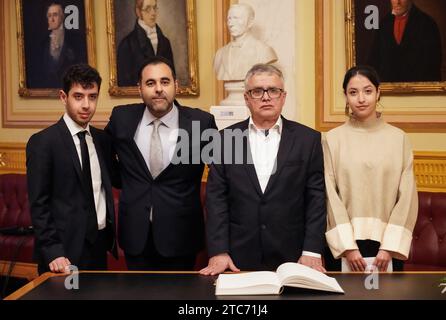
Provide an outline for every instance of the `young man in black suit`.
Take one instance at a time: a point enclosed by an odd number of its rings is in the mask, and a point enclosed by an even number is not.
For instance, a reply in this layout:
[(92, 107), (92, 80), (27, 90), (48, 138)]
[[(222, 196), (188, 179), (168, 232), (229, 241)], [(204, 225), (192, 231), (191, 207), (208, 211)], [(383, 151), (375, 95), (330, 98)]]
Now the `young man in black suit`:
[(143, 103), (115, 107), (105, 130), (111, 135), (119, 163), (122, 187), (119, 205), (119, 243), (125, 253), (128, 268), (132, 270), (192, 270), (197, 252), (204, 247), (204, 229), (203, 214), (200, 198), (200, 188), (204, 165), (200, 154), (207, 143), (199, 138), (206, 129), (217, 131), (214, 116), (201, 110), (182, 106), (174, 99), (178, 86), (174, 69), (170, 60), (155, 55), (146, 61), (140, 69), (138, 86)]
[[(215, 158), (210, 170), (207, 186), (207, 242), (210, 259), (207, 267), (201, 270), (202, 275), (215, 275), (228, 269), (232, 271), (247, 270), (274, 270), (283, 262), (298, 262), (324, 272), (320, 255), (324, 247), (324, 238), (326, 223), (325, 191), (323, 161), (320, 133), (302, 125), (284, 118), (281, 114), (286, 97), (282, 72), (272, 65), (259, 64), (254, 66), (248, 71), (245, 81), (245, 101), (251, 113), (250, 118), (221, 131), (223, 149), (221, 159)], [(237, 142), (229, 141), (228, 137), (234, 136)]]
[(67, 272), (70, 264), (80, 269), (97, 270), (107, 269), (107, 249), (111, 250), (116, 257), (114, 209), (111, 178), (110, 174), (112, 169), (111, 156), (112, 152), (110, 139), (103, 131), (92, 127), (89, 123), (95, 113), (101, 82), (101, 78), (98, 72), (88, 65), (74, 65), (68, 69), (63, 78), (63, 88), (60, 92), (60, 99), (66, 111), (63, 117), (55, 124), (35, 134), (29, 139), (26, 150), (28, 187), (30, 207), (35, 234), (35, 256), (39, 265), (39, 274), (47, 271), (56, 272)]

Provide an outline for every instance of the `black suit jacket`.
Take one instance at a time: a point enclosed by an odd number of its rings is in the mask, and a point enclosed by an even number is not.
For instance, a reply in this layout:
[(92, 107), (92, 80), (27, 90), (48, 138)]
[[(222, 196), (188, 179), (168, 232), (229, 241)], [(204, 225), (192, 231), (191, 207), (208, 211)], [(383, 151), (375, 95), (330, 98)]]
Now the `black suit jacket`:
[[(297, 123), (283, 119), (283, 126), (277, 158), (277, 169), (270, 179), (263, 194), (252, 161), (248, 162), (251, 157), (247, 134), (243, 141), (243, 162), (234, 163), (234, 158), (242, 152), (235, 149), (235, 144), (229, 144), (223, 135), (226, 130), (239, 129), (247, 133), (249, 122), (248, 120), (236, 124), (222, 131), (224, 150), (221, 164), (211, 164), (207, 187), (206, 207), (208, 212), (207, 225), (208, 252), (210, 257), (222, 253), (228, 253), (237, 267), (245, 270), (274, 269), (284, 262), (297, 262), (303, 250), (322, 253), (326, 223), (325, 188), (323, 169), (323, 158), (320, 133)], [(232, 149), (232, 163), (223, 155)]]
[[(122, 189), (119, 205), (119, 230), (118, 235), (120, 245), (127, 254), (137, 255), (142, 253), (149, 235), (150, 210), (153, 206), (152, 230), (154, 243), (158, 252), (166, 257), (191, 255), (199, 251), (204, 246), (204, 230), (203, 213), (200, 198), (200, 189), (204, 165), (201, 160), (196, 164), (171, 164), (154, 180), (139, 149), (134, 140), (136, 129), (142, 118), (146, 107), (143, 103), (134, 105), (120, 106), (114, 108), (109, 122), (105, 130), (112, 136), (114, 148), (118, 157), (122, 183)], [(216, 129), (214, 117), (209, 113), (196, 109), (180, 106), (176, 102), (179, 112), (179, 128), (186, 130), (189, 136), (189, 162), (194, 151), (197, 156), (207, 143), (196, 140), (192, 141), (192, 121), (201, 128), (194, 133), (197, 139), (205, 129)]]
[(439, 30), (437, 25), (433, 19), (413, 5), (410, 11), (408, 20), (402, 40), (399, 45), (394, 38), (394, 26), (395, 16), (391, 14), (387, 15), (380, 23), (380, 28), (377, 30), (371, 51), (367, 62), (376, 69), (382, 81), (399, 82), (441, 81), (441, 62), (442, 58), (441, 41)]
[[(32, 136), (29, 140), (26, 148), (28, 189), (31, 215), (35, 233), (35, 258), (44, 268), (48, 268), (48, 264), (56, 258), (63, 256), (68, 258), (72, 264), (78, 265), (84, 244), (87, 224), (88, 206), (86, 191), (82, 177), (82, 171), (80, 162), (73, 139), (63, 119), (60, 119), (57, 123)], [(115, 228), (114, 207), (110, 174), (111, 170), (111, 143), (109, 138), (103, 131), (90, 126), (90, 130), (95, 146), (101, 169), (102, 184), (105, 190), (107, 213), (106, 217), (108, 230), (111, 236), (109, 246), (112, 253), (117, 257), (117, 248), (114, 233)]]
[[(155, 55), (154, 49), (151, 42), (147, 37), (145, 30), (136, 22), (134, 30), (123, 39), (119, 45), (117, 59), (118, 81), (118, 86), (136, 86), (139, 79), (138, 72), (145, 60)], [(171, 61), (174, 67), (174, 60), (170, 42), (168, 38), (164, 36), (159, 26), (157, 24), (156, 26), (158, 41), (157, 55), (165, 58)]]

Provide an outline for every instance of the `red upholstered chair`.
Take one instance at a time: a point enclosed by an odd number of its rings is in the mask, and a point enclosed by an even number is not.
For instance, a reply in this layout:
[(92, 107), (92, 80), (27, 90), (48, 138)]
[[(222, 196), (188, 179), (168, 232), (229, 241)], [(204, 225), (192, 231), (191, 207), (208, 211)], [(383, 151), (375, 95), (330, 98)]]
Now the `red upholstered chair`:
[[(109, 252), (107, 258), (108, 270), (117, 271), (126, 271), (127, 269), (124, 252), (123, 251), (118, 244), (118, 259), (115, 259)], [(117, 234), (118, 227), (117, 229), (118, 225), (119, 219), (118, 221), (119, 200), (120, 190), (116, 189), (113, 189), (113, 194), (115, 210), (116, 235)]]
[[(8, 274), (12, 265), (11, 274), (13, 276), (25, 277), (29, 279), (37, 275), (37, 269), (35, 264), (29, 266), (33, 261), (33, 256), (34, 238), (32, 234), (23, 231), (32, 225), (29, 207), (26, 175), (22, 174), (4, 174), (0, 176), (0, 258), (1, 262), (0, 267), (0, 274)], [(18, 231), (20, 227), (22, 231), (22, 235)]]
[(417, 270), (418, 271), (441, 270), (446, 270), (446, 193), (441, 193), (419, 192), (419, 210), (417, 222), (413, 234), (413, 239), (409, 259), (405, 264), (405, 271)]

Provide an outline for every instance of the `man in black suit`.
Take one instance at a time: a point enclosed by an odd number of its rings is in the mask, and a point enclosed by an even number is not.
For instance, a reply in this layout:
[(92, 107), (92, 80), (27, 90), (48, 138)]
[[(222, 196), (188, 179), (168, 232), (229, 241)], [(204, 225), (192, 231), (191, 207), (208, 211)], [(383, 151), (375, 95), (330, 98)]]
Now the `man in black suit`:
[(162, 32), (156, 21), (158, 9), (157, 0), (136, 0), (135, 5), (136, 14), (138, 18), (136, 22), (134, 30), (125, 37), (119, 44), (117, 58), (118, 82), (118, 86), (136, 86), (138, 79), (138, 73), (139, 67), (147, 58), (157, 55), (162, 56), (171, 61), (173, 67), (174, 65), (174, 60), (171, 45), (169, 40)]
[(207, 267), (201, 270), (202, 275), (215, 275), (228, 269), (232, 271), (247, 270), (273, 270), (285, 262), (298, 262), (324, 272), (320, 255), (324, 246), (324, 236), (326, 225), (325, 190), (321, 141), (320, 133), (302, 125), (284, 118), (281, 113), (286, 98), (283, 76), (280, 70), (271, 65), (259, 64), (254, 66), (248, 71), (245, 81), (245, 101), (251, 112), (251, 118), (222, 130), (222, 151), (219, 157), (215, 155), (208, 178), (206, 205), (208, 211), (206, 228), (208, 252), (210, 259)]
[(95, 112), (101, 81), (100, 76), (96, 70), (87, 65), (74, 65), (68, 69), (64, 76), (63, 88), (60, 92), (60, 98), (66, 109), (64, 116), (55, 124), (33, 135), (29, 140), (26, 148), (28, 188), (30, 207), (35, 234), (35, 256), (39, 265), (39, 274), (47, 271), (58, 272), (66, 272), (69, 265), (73, 265), (80, 269), (93, 270), (107, 269), (107, 248), (116, 256), (114, 210), (111, 176), (112, 167), (111, 158), (112, 152), (110, 139), (103, 131), (92, 127), (89, 123)]
[(201, 110), (181, 106), (175, 100), (175, 95), (178, 85), (173, 67), (170, 61), (162, 57), (154, 56), (145, 62), (139, 72), (140, 77), (138, 86), (143, 103), (116, 107), (105, 130), (112, 136), (114, 148), (118, 156), (122, 186), (119, 206), (119, 243), (125, 253), (127, 265), (130, 270), (189, 270), (193, 268), (196, 254), (204, 245), (204, 229), (203, 214), (200, 198), (200, 188), (204, 165), (200, 155), (206, 143), (199, 138), (206, 129), (217, 130), (213, 116)]
[(379, 28), (376, 32), (375, 38), (368, 59), (368, 63), (376, 69), (382, 81), (389, 82), (411, 82), (442, 81), (441, 72), (442, 54), (441, 39), (439, 29), (433, 18), (426, 14), (413, 4), (413, 0), (391, 0), (392, 12), (385, 16), (381, 22)]

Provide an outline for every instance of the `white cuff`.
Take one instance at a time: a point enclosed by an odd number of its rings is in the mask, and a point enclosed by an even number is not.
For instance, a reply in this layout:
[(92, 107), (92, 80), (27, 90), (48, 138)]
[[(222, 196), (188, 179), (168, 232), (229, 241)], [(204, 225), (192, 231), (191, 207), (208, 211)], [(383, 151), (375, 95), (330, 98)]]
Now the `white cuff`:
[(319, 259), (321, 258), (321, 254), (316, 253), (307, 251), (302, 251), (302, 255), (308, 256), (310, 257), (319, 258)]

